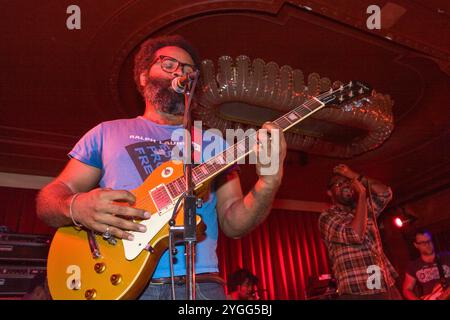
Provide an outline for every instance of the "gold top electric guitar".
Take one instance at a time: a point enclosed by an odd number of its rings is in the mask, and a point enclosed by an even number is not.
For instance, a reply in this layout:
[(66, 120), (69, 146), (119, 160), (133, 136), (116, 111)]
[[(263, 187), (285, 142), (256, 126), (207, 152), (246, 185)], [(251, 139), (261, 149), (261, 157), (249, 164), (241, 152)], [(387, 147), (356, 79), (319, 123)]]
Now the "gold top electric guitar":
[[(88, 230), (78, 229), (72, 226), (59, 228), (55, 234), (50, 248), (47, 265), (48, 284), (53, 299), (75, 299), (79, 300), (108, 299), (135, 299), (144, 289), (151, 277), (161, 256), (168, 247), (169, 229), (168, 223), (171, 218), (176, 203), (186, 190), (182, 162), (168, 161), (154, 170), (139, 188), (130, 191), (136, 196), (135, 207), (143, 209), (152, 214), (151, 219), (138, 221), (147, 227), (146, 233), (132, 232), (135, 237), (133, 241), (124, 240), (108, 241)], [(372, 91), (368, 86), (358, 81), (353, 81), (335, 90), (331, 90), (309, 99), (301, 105), (274, 121), (284, 131), (326, 106), (345, 106), (346, 109), (360, 106), (370, 98), (365, 97)], [(220, 154), (193, 168), (193, 180), (197, 191), (212, 178), (253, 151), (246, 137)], [(199, 216), (197, 216), (197, 235), (201, 237), (206, 227)], [(176, 225), (183, 225), (183, 214), (177, 214)]]

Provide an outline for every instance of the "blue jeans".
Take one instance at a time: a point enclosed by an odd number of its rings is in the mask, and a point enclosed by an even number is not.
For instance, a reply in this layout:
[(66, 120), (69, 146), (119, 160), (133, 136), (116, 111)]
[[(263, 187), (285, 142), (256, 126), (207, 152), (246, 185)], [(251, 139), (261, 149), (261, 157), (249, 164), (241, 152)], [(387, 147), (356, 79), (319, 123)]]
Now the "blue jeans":
[[(207, 282), (205, 283), (196, 283), (196, 300), (226, 300), (226, 297), (224, 289), (222, 285), (218, 283), (212, 282)], [(154, 284), (150, 283), (139, 298), (139, 300), (172, 300), (171, 290), (171, 284)], [(175, 284), (175, 294), (176, 300), (187, 300), (186, 293), (186, 288), (185, 284)]]

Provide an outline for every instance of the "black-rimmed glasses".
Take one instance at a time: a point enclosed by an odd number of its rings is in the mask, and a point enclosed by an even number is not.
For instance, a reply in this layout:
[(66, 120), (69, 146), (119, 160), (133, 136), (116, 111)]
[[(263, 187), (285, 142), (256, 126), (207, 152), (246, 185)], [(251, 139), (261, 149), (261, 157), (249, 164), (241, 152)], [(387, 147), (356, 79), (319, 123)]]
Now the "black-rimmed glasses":
[(426, 240), (428, 241), (423, 241), (415, 242), (416, 244), (421, 245), (431, 245), (432, 243), (432, 241), (430, 240)]
[(160, 66), (163, 71), (170, 73), (176, 71), (181, 65), (181, 67), (183, 74), (194, 72), (196, 69), (194, 65), (183, 63), (172, 57), (168, 56), (161, 55), (155, 59), (151, 64), (151, 66), (158, 61), (160, 61)]

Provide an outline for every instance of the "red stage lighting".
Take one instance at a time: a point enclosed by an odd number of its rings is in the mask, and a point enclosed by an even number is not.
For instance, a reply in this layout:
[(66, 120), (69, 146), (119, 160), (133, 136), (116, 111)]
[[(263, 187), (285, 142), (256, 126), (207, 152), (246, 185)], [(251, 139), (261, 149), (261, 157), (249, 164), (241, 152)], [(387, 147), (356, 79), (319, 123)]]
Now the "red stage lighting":
[(401, 218), (397, 217), (394, 219), (394, 224), (399, 228), (401, 228), (403, 226), (403, 222)]

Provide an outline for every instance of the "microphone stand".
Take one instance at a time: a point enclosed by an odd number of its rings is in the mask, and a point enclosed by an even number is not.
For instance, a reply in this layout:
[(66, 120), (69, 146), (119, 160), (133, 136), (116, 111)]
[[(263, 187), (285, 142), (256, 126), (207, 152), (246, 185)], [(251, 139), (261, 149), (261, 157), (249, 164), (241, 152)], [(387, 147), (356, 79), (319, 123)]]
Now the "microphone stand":
[(184, 126), (185, 130), (184, 141), (184, 158), (187, 160), (184, 167), (185, 169), (185, 177), (186, 193), (185, 193), (183, 209), (184, 213), (184, 236), (186, 260), (186, 295), (188, 300), (196, 300), (195, 270), (196, 236), (196, 216), (197, 200), (194, 194), (194, 186), (192, 174), (192, 163), (193, 159), (192, 148), (192, 139), (191, 135), (192, 131), (191, 110), (192, 94), (195, 90), (199, 75), (198, 71), (191, 85), (191, 81), (187, 81), (185, 85), (184, 95), (185, 99)]

